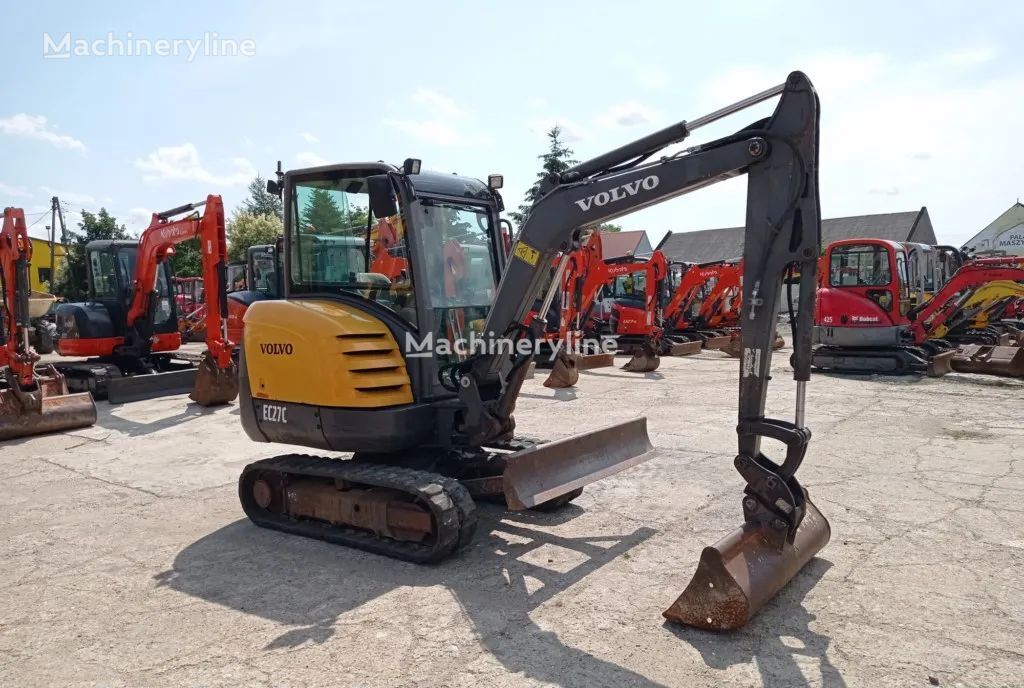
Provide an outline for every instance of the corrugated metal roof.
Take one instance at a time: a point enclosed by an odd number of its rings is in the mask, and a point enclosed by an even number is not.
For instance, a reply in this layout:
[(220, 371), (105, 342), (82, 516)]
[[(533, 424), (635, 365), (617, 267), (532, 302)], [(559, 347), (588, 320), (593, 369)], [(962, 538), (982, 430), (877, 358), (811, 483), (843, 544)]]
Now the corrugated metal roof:
[[(827, 219), (822, 220), (822, 247), (834, 241), (851, 238), (876, 238), (932, 244), (937, 243), (926, 207), (916, 211), (867, 215)], [(701, 263), (718, 260), (742, 257), (744, 227), (732, 227), (673, 234), (661, 248), (670, 259)]]

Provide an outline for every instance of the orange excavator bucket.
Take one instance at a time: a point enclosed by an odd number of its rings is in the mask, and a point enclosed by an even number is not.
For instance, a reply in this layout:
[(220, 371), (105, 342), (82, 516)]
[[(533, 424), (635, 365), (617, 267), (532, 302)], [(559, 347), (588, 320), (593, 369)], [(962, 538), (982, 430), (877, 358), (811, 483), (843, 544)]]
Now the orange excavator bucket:
[(31, 390), (22, 389), (10, 368), (5, 368), (3, 378), (0, 382), (0, 441), (33, 435), (57, 432), (91, 426), (96, 422), (97, 412), (95, 404), (90, 393), (69, 394), (65, 380), (51, 365), (40, 369), (36, 379), (36, 388)]
[(680, 596), (662, 615), (672, 621), (710, 630), (732, 630), (743, 626), (783, 587), (829, 542), (831, 532), (828, 522), (808, 499), (804, 504), (806, 511), (792, 542), (784, 541), (781, 548), (773, 545), (764, 527), (749, 521), (703, 551), (693, 578)]
[(232, 362), (225, 368), (218, 367), (214, 358), (207, 352), (197, 368), (194, 386), (189, 398), (202, 406), (215, 406), (229, 403), (237, 398), (239, 389), (238, 372), (237, 364)]

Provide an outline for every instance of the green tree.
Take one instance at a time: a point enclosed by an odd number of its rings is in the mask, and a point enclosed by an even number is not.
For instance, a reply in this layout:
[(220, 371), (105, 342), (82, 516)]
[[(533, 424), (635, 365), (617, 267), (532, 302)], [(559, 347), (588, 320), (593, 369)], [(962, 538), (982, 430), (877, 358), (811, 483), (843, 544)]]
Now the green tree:
[(174, 252), (171, 259), (171, 264), (174, 275), (182, 277), (192, 277), (201, 276), (202, 266), (202, 258), (200, 242), (198, 238), (179, 243), (174, 248)]
[(541, 184), (548, 175), (562, 173), (579, 162), (572, 158), (573, 152), (561, 139), (561, 128), (556, 125), (546, 133), (550, 148), (543, 154), (538, 156), (542, 163), (542, 168), (537, 177), (537, 183), (526, 192), (524, 203), (519, 206), (518, 210), (510, 213), (517, 226), (521, 228), (525, 221), (533, 204), (539, 197)]
[(330, 191), (323, 188), (313, 188), (302, 210), (300, 218), (301, 231), (314, 234), (325, 233), (332, 233), (342, 228), (349, 227), (349, 213), (344, 212), (335, 202)]
[(249, 197), (243, 201), (240, 210), (251, 215), (267, 215), (274, 216), (279, 219), (283, 219), (283, 201), (281, 197), (266, 191), (266, 182), (261, 176), (257, 175), (248, 186)]
[(81, 301), (88, 295), (87, 283), (87, 264), (86, 245), (92, 240), (126, 240), (130, 238), (125, 226), (121, 224), (103, 207), (96, 214), (83, 210), (78, 225), (78, 231), (70, 231), (71, 239), (68, 243), (66, 259), (56, 278), (53, 293), (70, 301)]
[(622, 227), (620, 225), (612, 223), (605, 223), (598, 225), (594, 228), (598, 231), (606, 233), (617, 233), (622, 231)]
[(262, 214), (253, 214), (245, 212), (237, 211), (226, 224), (226, 232), (228, 244), (228, 258), (233, 261), (245, 261), (248, 247), (259, 245), (273, 244), (283, 231), (282, 221), (277, 216)]

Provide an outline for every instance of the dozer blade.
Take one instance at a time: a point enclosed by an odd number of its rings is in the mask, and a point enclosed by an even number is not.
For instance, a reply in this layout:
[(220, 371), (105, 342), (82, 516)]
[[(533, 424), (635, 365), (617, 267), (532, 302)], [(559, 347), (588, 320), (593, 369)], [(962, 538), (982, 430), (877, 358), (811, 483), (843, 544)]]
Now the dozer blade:
[(810, 559), (829, 542), (831, 526), (811, 502), (806, 500), (806, 511), (793, 543), (786, 543), (781, 552), (767, 543), (761, 531), (761, 526), (748, 522), (713, 545), (704, 549), (693, 578), (682, 594), (662, 615), (670, 621), (710, 630), (730, 630), (744, 626), (757, 612), (768, 601), (792, 579)]
[(576, 361), (576, 357), (568, 355), (563, 352), (558, 352), (555, 359), (548, 377), (543, 384), (546, 387), (556, 389), (568, 388), (574, 386), (578, 381), (579, 377), (579, 373)]
[(729, 335), (710, 335), (705, 337), (702, 348), (712, 350), (722, 349), (728, 346), (732, 339)]
[(642, 417), (597, 430), (525, 449), (508, 456), (503, 476), (503, 488), (508, 507), (513, 510), (522, 510), (534, 507), (653, 458), (656, 453), (648, 437), (646, 419)]
[(984, 374), (1011, 377), (1024, 377), (1024, 348), (1008, 346), (974, 345), (961, 345), (958, 350), (950, 352), (950, 363), (952, 370), (959, 372)]
[[(731, 357), (736, 358), (740, 358), (741, 346), (739, 333), (730, 336), (730, 341), (726, 346), (722, 347), (721, 351)], [(773, 350), (779, 350), (785, 347), (785, 339), (777, 333), (773, 342)]]
[(955, 350), (949, 350), (940, 352), (929, 357), (926, 371), (926, 375), (930, 377), (940, 377), (954, 371), (953, 360), (958, 352)]
[(604, 367), (609, 367), (615, 365), (614, 357), (615, 353), (600, 353), (596, 354), (592, 354), (578, 355), (575, 357), (576, 361), (576, 368), (581, 371)]
[(700, 340), (694, 340), (692, 341), (671, 341), (667, 349), (667, 355), (674, 356), (686, 356), (693, 355), (700, 352), (704, 346)]
[(124, 403), (173, 395), (190, 393), (194, 387), (197, 371), (194, 367), (184, 370), (160, 373), (141, 374), (111, 378), (107, 384), (107, 400), (113, 404)]
[(90, 393), (64, 394), (43, 397), (40, 411), (25, 411), (15, 400), (10, 390), (2, 390), (0, 394), (0, 441), (33, 435), (75, 429), (94, 425), (97, 419), (97, 412), (95, 404)]
[(645, 342), (637, 347), (632, 357), (621, 369), (627, 372), (643, 373), (655, 371), (660, 365), (660, 358), (649, 342)]
[(207, 353), (199, 365), (196, 373), (194, 386), (190, 394), (192, 400), (202, 406), (215, 406), (229, 403), (237, 398), (239, 389), (238, 370), (237, 365), (233, 362), (226, 368), (218, 368), (214, 359)]

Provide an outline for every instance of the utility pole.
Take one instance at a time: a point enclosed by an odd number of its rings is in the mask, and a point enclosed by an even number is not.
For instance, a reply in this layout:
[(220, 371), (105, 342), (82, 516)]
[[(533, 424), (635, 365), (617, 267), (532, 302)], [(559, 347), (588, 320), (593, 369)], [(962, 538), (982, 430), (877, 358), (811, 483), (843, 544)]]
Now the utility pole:
[(55, 238), (57, 215), (57, 211), (59, 206), (59, 202), (57, 196), (51, 198), (51, 222), (49, 228), (50, 267), (48, 291), (52, 294), (55, 281)]

